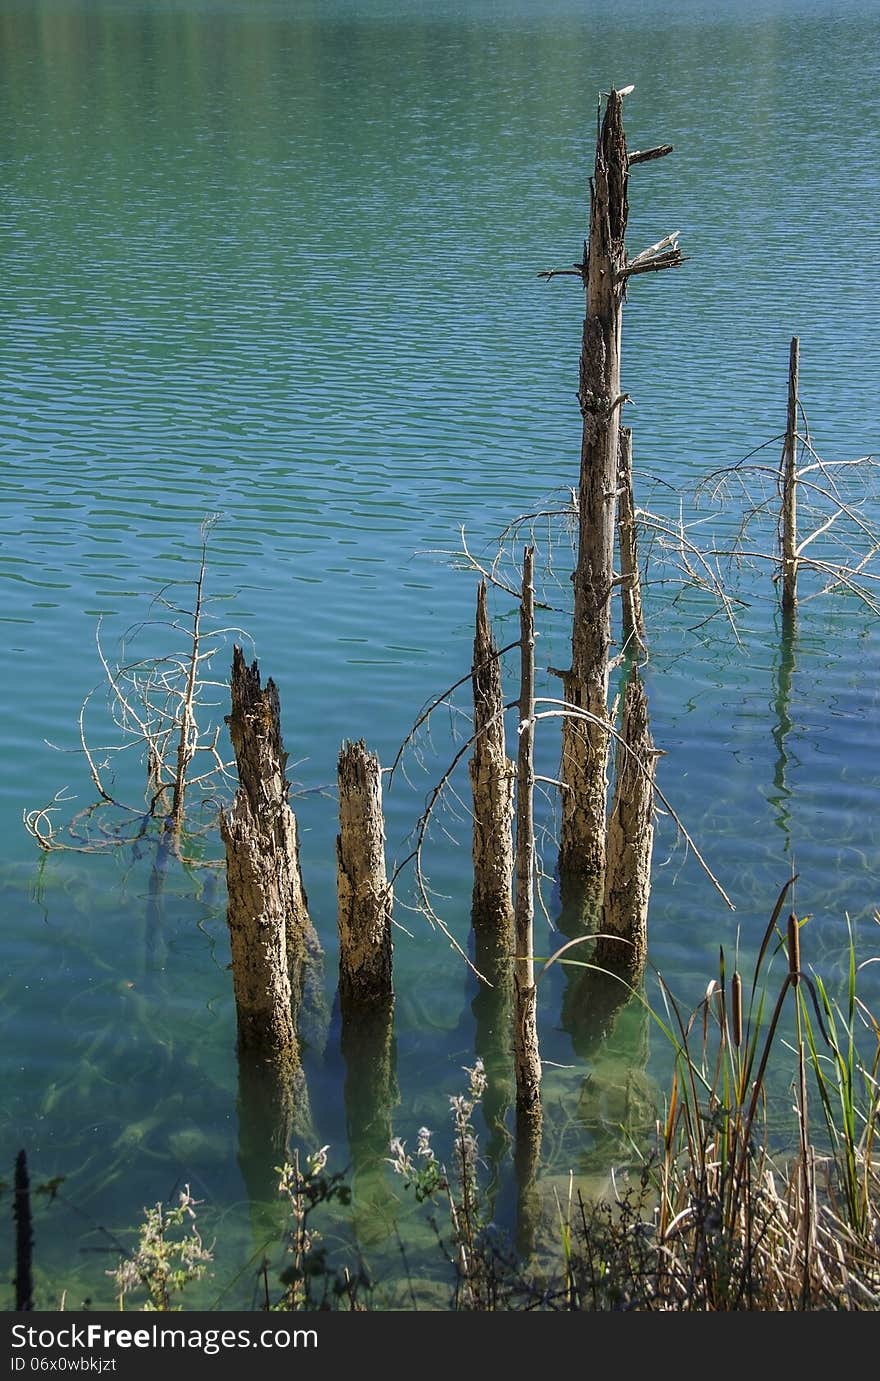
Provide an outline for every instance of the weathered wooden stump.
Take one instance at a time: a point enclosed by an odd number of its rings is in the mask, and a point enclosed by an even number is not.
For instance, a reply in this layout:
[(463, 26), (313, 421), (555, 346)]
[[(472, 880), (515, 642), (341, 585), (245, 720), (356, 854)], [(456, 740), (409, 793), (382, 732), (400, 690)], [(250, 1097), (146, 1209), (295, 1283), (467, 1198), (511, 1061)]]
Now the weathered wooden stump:
[(353, 1009), (392, 996), (392, 889), (387, 880), (384, 849), (385, 835), (382, 807), (381, 771), (379, 761), (362, 740), (343, 744), (338, 763), (339, 816), (340, 830), (337, 839), (337, 885), (340, 956), (340, 998), (343, 1008)]
[(288, 802), (289, 784), (285, 775), (287, 757), (281, 741), (279, 693), (271, 678), (262, 689), (257, 662), (248, 667), (240, 647), (234, 648), (232, 673), (232, 714), (227, 718), (238, 767), (239, 785), (231, 810), (221, 816), (221, 832), (226, 852), (228, 899), (227, 914), (238, 1025), (239, 1048), (294, 1067), (298, 1064), (297, 1021), (308, 950), (318, 944), (309, 918), (300, 869), (296, 820)]

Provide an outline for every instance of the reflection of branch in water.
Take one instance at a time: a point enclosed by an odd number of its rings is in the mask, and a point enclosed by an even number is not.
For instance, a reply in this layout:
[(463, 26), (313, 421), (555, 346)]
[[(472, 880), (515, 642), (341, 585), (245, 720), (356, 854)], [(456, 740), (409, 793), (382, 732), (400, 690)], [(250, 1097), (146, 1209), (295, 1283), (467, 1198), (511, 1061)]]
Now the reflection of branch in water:
[(396, 1045), (394, 1035), (394, 1003), (391, 997), (375, 1002), (363, 1009), (343, 1010), (341, 1046), (346, 1068), (344, 1091), (347, 1132), (350, 1151), (353, 1217), (356, 1234), (362, 1247), (387, 1240), (394, 1228), (394, 1210), (396, 1202), (388, 1181), (387, 1163), (392, 1135), (391, 1114), (398, 1097), (396, 1074)]
[(483, 1153), (490, 1170), (490, 1181), (487, 1187), (488, 1208), (492, 1212), (504, 1160), (511, 1138), (505, 1122), (514, 1101), (514, 1083), (512, 1037), (513, 1005), (513, 934), (510, 925), (501, 934), (492, 927), (474, 925), (475, 967), (488, 981), (476, 980), (477, 990), (470, 1006), (476, 1023), (475, 1046), (477, 1055), (482, 1059), (486, 1077), (486, 1088), (480, 1105), (489, 1132)]
[(792, 727), (792, 722), (790, 709), (793, 678), (796, 668), (796, 624), (794, 610), (785, 610), (782, 614), (782, 622), (775, 690), (774, 706), (775, 722), (772, 732), (777, 754), (774, 770), (774, 793), (769, 799), (775, 810), (775, 818), (785, 838), (785, 852), (791, 853), (791, 816), (788, 803), (792, 793), (786, 779), (789, 756), (786, 746), (786, 739)]

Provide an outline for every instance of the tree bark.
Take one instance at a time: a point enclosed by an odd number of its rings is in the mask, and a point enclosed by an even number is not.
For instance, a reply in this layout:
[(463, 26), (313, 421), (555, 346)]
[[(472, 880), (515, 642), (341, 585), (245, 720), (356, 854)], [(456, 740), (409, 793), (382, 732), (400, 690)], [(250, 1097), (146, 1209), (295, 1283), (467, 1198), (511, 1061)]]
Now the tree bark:
[(513, 913), (512, 887), (513, 867), (513, 847), (512, 838), (514, 766), (506, 754), (501, 668), (488, 614), (486, 581), (482, 580), (478, 588), (472, 676), (474, 708), (474, 750), (469, 764), (473, 801), (473, 858), (474, 880), (472, 903), (472, 919), (475, 927), (491, 927), (503, 934), (511, 932)]
[(343, 1006), (353, 1008), (392, 997), (392, 937), (391, 933), (392, 891), (387, 881), (384, 850), (385, 836), (382, 808), (381, 772), (378, 758), (367, 750), (364, 741), (343, 744), (338, 763), (340, 833), (337, 837), (337, 885), (340, 950), (340, 998)]
[(596, 944), (595, 962), (634, 983), (644, 970), (647, 953), (647, 920), (650, 891), (653, 838), (653, 793), (656, 770), (656, 754), (651, 737), (646, 694), (637, 668), (633, 667), (624, 697), (621, 736), (624, 743), (618, 747), (615, 792), (609, 827), (602, 925)]
[(632, 430), (622, 425), (619, 430), (618, 495), (618, 538), (620, 551), (623, 647), (632, 655), (646, 648), (646, 637), (638, 557), (633, 480), (632, 449)]
[(279, 692), (271, 678), (262, 689), (257, 661), (248, 668), (240, 647), (234, 647), (232, 675), (232, 713), (227, 718), (238, 767), (239, 785), (231, 810), (221, 815), (221, 833), (226, 850), (229, 924), (240, 1049), (296, 1066), (299, 1059), (296, 1029), (308, 943), (315, 943), (300, 872), (296, 821), (287, 799), (289, 787), (285, 774), (287, 757), (281, 741)]
[(574, 614), (571, 669), (564, 679), (566, 700), (595, 718), (569, 717), (563, 720), (561, 773), (563, 784), (559, 869), (563, 881), (600, 891), (604, 872), (608, 749), (607, 708), (619, 430), (621, 309), (625, 292), (628, 156), (622, 121), (622, 96), (616, 91), (610, 91), (597, 144), (594, 176), (591, 187), (590, 229), (583, 270), (586, 293), (586, 310), (581, 349), (578, 394), (583, 421), (579, 492), (579, 529), (577, 562), (574, 577)]
[(533, 570), (534, 548), (528, 546), (524, 552), (520, 617), (521, 631), (521, 673), (519, 743), (517, 770), (516, 837), (515, 957), (514, 966), (514, 1056), (518, 1107), (529, 1110), (540, 1109), (541, 1066), (538, 1041), (534, 968), (534, 897), (535, 841), (533, 808), (534, 786), (534, 712), (535, 642)]

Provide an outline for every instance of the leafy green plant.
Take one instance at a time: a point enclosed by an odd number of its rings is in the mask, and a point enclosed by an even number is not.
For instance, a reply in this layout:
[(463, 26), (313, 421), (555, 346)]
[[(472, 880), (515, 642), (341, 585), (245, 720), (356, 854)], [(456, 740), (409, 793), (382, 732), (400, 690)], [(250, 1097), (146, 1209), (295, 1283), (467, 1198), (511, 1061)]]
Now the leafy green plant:
[(172, 1302), (174, 1296), (180, 1294), (189, 1283), (202, 1277), (213, 1258), (212, 1250), (204, 1246), (197, 1227), (195, 1209), (198, 1205), (187, 1184), (180, 1193), (177, 1205), (169, 1209), (160, 1203), (145, 1209), (135, 1252), (108, 1274), (114, 1279), (119, 1295), (119, 1308), (123, 1309), (125, 1296), (142, 1289), (146, 1294), (145, 1311), (166, 1311), (183, 1307)]

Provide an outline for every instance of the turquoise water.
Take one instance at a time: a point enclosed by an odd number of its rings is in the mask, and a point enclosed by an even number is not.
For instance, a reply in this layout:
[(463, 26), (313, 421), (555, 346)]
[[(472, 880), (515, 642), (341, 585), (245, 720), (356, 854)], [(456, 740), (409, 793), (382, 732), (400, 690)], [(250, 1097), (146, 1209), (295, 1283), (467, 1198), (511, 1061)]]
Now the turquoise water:
[[(834, 460), (877, 451), (879, 19), (872, 5), (771, 2), (718, 7), (549, 3), (222, 3), (218, 0), (0, 0), (2, 582), (6, 667), (1, 718), (3, 1165), (25, 1145), (35, 1178), (66, 1175), (62, 1199), (40, 1210), (37, 1257), (45, 1308), (62, 1288), (105, 1301), (114, 1234), (188, 1180), (224, 1244), (216, 1295), (257, 1246), (239, 1148), (234, 1029), (222, 882), (171, 870), (158, 897), (147, 857), (53, 854), (43, 863), (20, 818), (65, 788), (85, 806), (91, 786), (76, 747), (79, 704), (100, 678), (94, 631), (112, 648), (169, 582), (193, 579), (202, 517), (216, 511), (208, 579), (218, 618), (241, 628), (280, 689), (312, 915), (327, 951), (327, 1001), (335, 990), (334, 775), (340, 740), (363, 736), (388, 764), (422, 705), (469, 668), (474, 577), (454, 567), (463, 524), (472, 550), (485, 558), (504, 524), (576, 482), (580, 426), (574, 394), (583, 299), (573, 282), (535, 276), (580, 257), (599, 90), (635, 83), (625, 109), (630, 148), (671, 141), (675, 156), (632, 171), (629, 251), (681, 229), (685, 267), (631, 284), (623, 342), (641, 503), (674, 520), (698, 479), (782, 432), (789, 337), (802, 337), (801, 390), (817, 451)], [(666, 817), (658, 822), (650, 958), (689, 1003), (716, 971), (718, 944), (752, 950), (793, 862), (808, 958), (834, 978), (849, 914), (870, 950), (878, 855), (877, 640), (872, 613), (843, 593), (805, 604), (793, 658), (783, 653), (767, 570), (740, 574), (739, 645), (703, 595), (675, 596), (670, 559), (654, 543), (648, 601), (652, 658), (647, 675), (664, 790), (738, 907), (728, 914)], [(463, 963), (415, 911), (411, 882), (398, 884), (395, 1132), (412, 1141), (423, 1122), (445, 1130), (447, 1101), (475, 1056), (474, 987)], [(542, 1046), (548, 1060), (546, 1174), (601, 1173), (601, 1121), (632, 1064), (662, 1078), (664, 1050), (629, 1013), (605, 1055), (585, 1051), (563, 1019), (560, 970), (541, 987)], [(440, 715), (387, 794), (388, 854), (401, 859), (429, 789), (460, 743), (463, 721), (453, 709)], [(443, 919), (466, 945), (470, 880), (467, 818), (450, 799), (424, 856)], [(350, 1161), (336, 1018), (307, 1068), (315, 1135), (340, 1169)], [(729, 539), (740, 510), (703, 501), (694, 537)], [(563, 607), (571, 561), (563, 533), (543, 582), (548, 602)], [(539, 664), (565, 664), (565, 617), (543, 615)], [(360, 1216), (357, 1231), (381, 1262), (388, 1218)], [(552, 722), (542, 727), (541, 771), (555, 776), (559, 746)], [(516, 637), (513, 606), (496, 591), (499, 640)], [(110, 731), (99, 696), (91, 725), (98, 745)], [(221, 1305), (250, 1301), (247, 1271)], [(536, 943), (547, 954), (559, 936), (545, 920)], [(428, 1252), (406, 1204), (399, 1221)]]

